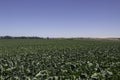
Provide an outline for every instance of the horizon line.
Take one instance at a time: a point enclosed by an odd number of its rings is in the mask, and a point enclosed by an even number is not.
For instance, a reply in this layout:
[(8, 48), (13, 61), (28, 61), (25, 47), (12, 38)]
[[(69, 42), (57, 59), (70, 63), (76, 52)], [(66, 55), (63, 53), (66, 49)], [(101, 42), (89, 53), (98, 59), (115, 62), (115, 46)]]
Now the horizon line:
[(32, 37), (45, 38), (102, 38), (100, 39), (104, 38), (102, 39), (107, 38), (120, 38), (120, 37), (84, 37), (80, 36), (76, 37), (65, 37), (61, 36), (55, 37), (57, 36), (52, 37), (48, 36), (45, 37), (44, 35), (44, 37), (40, 36), (15, 36), (7, 35), (3, 35), (5, 36), (0, 36), (1, 37), (9, 36), (10, 37)]

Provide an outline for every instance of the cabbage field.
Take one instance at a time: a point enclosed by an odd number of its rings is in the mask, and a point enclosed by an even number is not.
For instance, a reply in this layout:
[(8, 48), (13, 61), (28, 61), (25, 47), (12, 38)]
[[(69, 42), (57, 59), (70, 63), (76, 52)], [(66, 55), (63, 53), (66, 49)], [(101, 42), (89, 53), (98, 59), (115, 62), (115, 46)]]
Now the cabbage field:
[(104, 40), (86, 39), (0, 39), (0, 80), (120, 80), (120, 41), (118, 40)]

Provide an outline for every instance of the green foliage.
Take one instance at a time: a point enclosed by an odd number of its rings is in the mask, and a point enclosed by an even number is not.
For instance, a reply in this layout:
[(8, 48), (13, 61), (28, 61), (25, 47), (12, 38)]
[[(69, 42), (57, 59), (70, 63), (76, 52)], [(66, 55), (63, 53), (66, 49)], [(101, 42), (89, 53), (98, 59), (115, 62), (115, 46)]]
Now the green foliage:
[(58, 40), (54, 39), (52, 40), (26, 39), (16, 39), (8, 40), (4, 39), (6, 40), (0, 40), (0, 80), (119, 80), (120, 78), (120, 42), (118, 41), (97, 40), (73, 40), (68, 40), (64, 39)]

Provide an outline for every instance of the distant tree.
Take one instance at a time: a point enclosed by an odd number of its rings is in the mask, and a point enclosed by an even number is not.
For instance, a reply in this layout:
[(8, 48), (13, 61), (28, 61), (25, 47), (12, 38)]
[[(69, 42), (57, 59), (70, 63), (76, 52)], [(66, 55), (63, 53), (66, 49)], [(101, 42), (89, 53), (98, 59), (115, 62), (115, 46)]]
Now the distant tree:
[(11, 36), (4, 36), (3, 39), (13, 39), (13, 37)]
[[(41, 37), (33, 37), (35, 36), (31, 37), (22, 36), (18, 37), (6, 36), (0, 36), (0, 39), (45, 39)], [(48, 36), (47, 39), (49, 39)]]
[(47, 37), (46, 40), (47, 38), (47, 40), (51, 38)]

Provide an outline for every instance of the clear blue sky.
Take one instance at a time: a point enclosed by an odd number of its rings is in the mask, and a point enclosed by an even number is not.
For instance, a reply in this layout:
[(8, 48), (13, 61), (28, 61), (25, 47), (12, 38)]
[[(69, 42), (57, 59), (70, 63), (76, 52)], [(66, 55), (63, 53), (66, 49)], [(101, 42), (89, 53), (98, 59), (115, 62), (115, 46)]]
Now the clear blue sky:
[(54, 37), (120, 37), (120, 0), (0, 0), (0, 36), (8, 35), (15, 36), (29, 36)]

